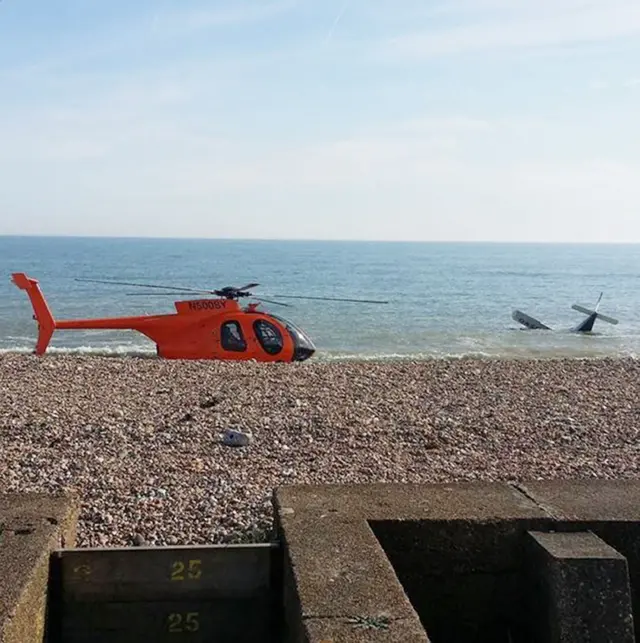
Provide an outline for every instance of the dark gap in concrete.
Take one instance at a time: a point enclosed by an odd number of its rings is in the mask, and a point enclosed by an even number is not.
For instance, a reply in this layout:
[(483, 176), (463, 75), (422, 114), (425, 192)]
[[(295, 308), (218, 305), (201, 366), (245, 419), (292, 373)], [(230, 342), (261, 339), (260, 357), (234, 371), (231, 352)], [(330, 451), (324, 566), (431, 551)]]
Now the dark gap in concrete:
[(418, 615), (432, 643), (455, 643), (461, 641), (476, 643), (524, 643), (528, 640), (521, 613), (523, 590), (521, 567), (522, 535), (531, 521), (501, 521), (485, 523), (472, 523), (462, 520), (446, 521), (369, 521), (370, 526), (388, 557), (401, 584)]
[(271, 553), (270, 580), (270, 585), (272, 606), (269, 626), (274, 641), (281, 641), (285, 629), (285, 625), (284, 615), (285, 611), (283, 583), (284, 561), (284, 552), (278, 541), (274, 540), (270, 542), (272, 546)]
[(60, 557), (53, 551), (49, 557), (49, 570), (46, 599), (45, 612), (45, 629), (43, 643), (62, 643), (60, 636), (62, 629), (62, 598), (60, 589), (62, 585), (62, 571)]

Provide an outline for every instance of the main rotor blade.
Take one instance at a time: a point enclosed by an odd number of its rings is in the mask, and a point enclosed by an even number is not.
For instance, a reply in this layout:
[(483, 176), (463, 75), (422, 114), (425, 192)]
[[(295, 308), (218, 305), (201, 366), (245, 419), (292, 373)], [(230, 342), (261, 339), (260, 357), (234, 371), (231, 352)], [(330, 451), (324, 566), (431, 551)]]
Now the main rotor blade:
[(257, 283), (250, 283), (246, 285), (239, 288), (236, 288), (236, 290), (241, 291), (243, 291), (251, 289), (256, 287), (260, 285)]
[(201, 289), (197, 289), (182, 287), (177, 287), (165, 285), (146, 284), (127, 282), (102, 280), (82, 278), (75, 278), (76, 281), (108, 284), (113, 285), (122, 285), (138, 287), (159, 288), (157, 289), (171, 290), (185, 292), (192, 292), (213, 294), (213, 291), (206, 291)]
[(254, 299), (264, 302), (269, 303), (286, 307), (291, 307), (291, 305), (289, 304), (284, 303), (275, 301), (268, 299), (251, 296)]
[(177, 296), (182, 294), (187, 295), (193, 294), (212, 295), (211, 291), (198, 291), (191, 290), (187, 291), (160, 292), (147, 292), (125, 293), (126, 296)]
[(280, 298), (310, 299), (309, 300), (337, 301), (350, 302), (365, 303), (384, 304), (388, 304), (388, 301), (359, 299), (341, 298), (328, 297), (308, 296), (280, 295), (273, 295)]

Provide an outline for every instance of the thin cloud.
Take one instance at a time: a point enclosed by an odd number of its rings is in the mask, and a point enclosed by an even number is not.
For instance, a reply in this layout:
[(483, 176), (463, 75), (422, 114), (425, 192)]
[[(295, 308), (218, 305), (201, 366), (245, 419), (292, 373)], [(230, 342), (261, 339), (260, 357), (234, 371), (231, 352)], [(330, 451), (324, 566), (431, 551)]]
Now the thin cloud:
[(460, 10), (456, 14), (459, 24), (453, 27), (432, 29), (404, 34), (389, 42), (386, 51), (399, 57), (417, 59), (485, 51), (583, 44), (635, 36), (640, 34), (640, 3), (623, 0), (585, 4), (574, 2), (544, 3), (535, 5), (519, 3), (508, 5), (501, 1), (484, 2), (480, 1), (459, 4)]
[(350, 0), (345, 0), (332, 25), (325, 39), (325, 43), (329, 43), (331, 39), (336, 28), (346, 11), (350, 3)]

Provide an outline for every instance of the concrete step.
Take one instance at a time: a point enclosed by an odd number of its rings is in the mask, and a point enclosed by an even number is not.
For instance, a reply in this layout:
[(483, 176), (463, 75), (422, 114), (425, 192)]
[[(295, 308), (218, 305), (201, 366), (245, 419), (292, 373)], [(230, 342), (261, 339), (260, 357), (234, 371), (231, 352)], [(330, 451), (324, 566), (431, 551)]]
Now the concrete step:
[(149, 547), (57, 550), (51, 554), (47, 643), (140, 643), (172, 641), (205, 642), (243, 641), (261, 643), (279, 640), (281, 607), (280, 550), (276, 544), (218, 545), (194, 547)]

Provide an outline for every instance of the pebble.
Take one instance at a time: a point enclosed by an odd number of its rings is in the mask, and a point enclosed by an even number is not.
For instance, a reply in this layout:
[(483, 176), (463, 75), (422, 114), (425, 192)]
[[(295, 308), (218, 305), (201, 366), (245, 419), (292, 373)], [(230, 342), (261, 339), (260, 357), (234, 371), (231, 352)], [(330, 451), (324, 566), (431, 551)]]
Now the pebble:
[[(274, 364), (177, 361), (132, 357), (118, 358), (76, 355), (0, 355), (0, 477), (3, 492), (74, 490), (82, 499), (77, 546), (140, 546), (264, 541), (272, 536), (272, 492), (277, 486), (295, 484), (410, 483), (479, 480), (511, 481), (565, 477), (639, 478), (640, 474), (640, 408), (637, 391), (640, 363), (634, 360), (488, 360), (466, 359), (386, 362), (307, 362), (300, 364)], [(217, 437), (230, 425), (253, 437), (250, 448), (229, 448)]]
[(251, 443), (252, 437), (250, 433), (245, 432), (238, 430), (230, 429), (226, 429), (223, 434), (222, 439), (224, 445), (231, 446), (247, 446)]

